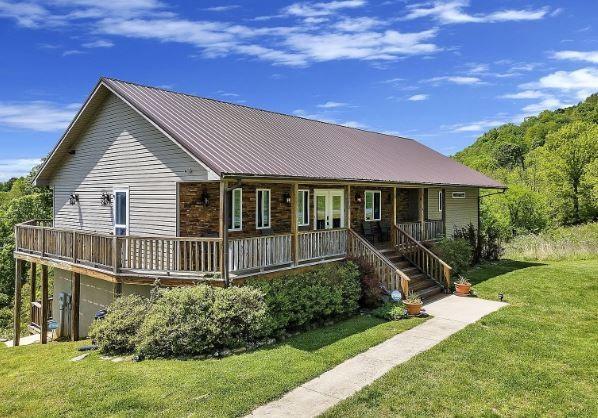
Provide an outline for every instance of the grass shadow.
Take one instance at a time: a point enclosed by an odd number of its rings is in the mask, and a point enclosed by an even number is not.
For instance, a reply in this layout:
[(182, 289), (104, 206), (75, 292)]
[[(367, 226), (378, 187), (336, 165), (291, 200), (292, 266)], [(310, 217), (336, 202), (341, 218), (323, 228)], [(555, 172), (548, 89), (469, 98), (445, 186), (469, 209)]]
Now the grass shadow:
[(503, 259), (495, 262), (486, 262), (474, 267), (468, 271), (467, 276), (468, 280), (474, 285), (481, 283), (494, 277), (514, 271), (532, 267), (545, 265), (547, 264), (536, 262), (522, 261), (507, 259)]
[(360, 333), (386, 322), (386, 321), (367, 315), (359, 315), (341, 321), (329, 326), (325, 326), (309, 331), (305, 331), (298, 335), (287, 340), (286, 344), (297, 349), (310, 352), (315, 351), (344, 339), (356, 334)]

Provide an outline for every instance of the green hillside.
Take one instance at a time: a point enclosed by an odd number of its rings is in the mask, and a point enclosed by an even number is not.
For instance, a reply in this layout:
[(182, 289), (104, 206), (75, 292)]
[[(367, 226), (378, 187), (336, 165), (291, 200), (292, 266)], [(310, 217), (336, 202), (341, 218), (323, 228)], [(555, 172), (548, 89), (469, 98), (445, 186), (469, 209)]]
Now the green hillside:
[(475, 143), (456, 154), (455, 159), (506, 184), (510, 188), (504, 195), (484, 198), (482, 208), (486, 224), (492, 223), (500, 227), (504, 234), (537, 231), (553, 226), (582, 223), (598, 218), (598, 125), (598, 94), (594, 94), (581, 103), (568, 108), (542, 112), (537, 116), (527, 118), (520, 124), (506, 124), (488, 131), (478, 138)]

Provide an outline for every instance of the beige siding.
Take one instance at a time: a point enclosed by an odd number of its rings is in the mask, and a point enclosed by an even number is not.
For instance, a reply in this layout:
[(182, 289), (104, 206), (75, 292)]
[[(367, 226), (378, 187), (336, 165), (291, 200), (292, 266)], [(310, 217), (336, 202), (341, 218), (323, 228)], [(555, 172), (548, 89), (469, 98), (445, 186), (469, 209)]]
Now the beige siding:
[(438, 193), (443, 189), (439, 188), (428, 188), (428, 214), (427, 219), (432, 220), (442, 220), (442, 213), (438, 207)]
[[(478, 199), (479, 189), (475, 188), (446, 188), (446, 195), (445, 199), (446, 207), (446, 231), (448, 236), (452, 235), (455, 229), (463, 228), (467, 226), (471, 223), (477, 228), (478, 222)], [(452, 192), (465, 192), (465, 198), (463, 199), (452, 197)]]
[[(54, 189), (54, 217), (56, 226), (81, 229), (109, 233), (113, 231), (112, 206), (101, 206), (100, 199), (102, 192), (112, 192), (114, 187), (129, 186), (130, 204), (130, 235), (175, 235), (177, 218), (177, 182), (204, 180), (208, 178), (208, 173), (204, 168), (131, 108), (114, 95), (110, 95), (98, 111), (97, 116), (76, 145), (76, 153), (67, 157), (50, 182)], [(68, 198), (73, 191), (79, 195), (79, 205), (69, 205)]]

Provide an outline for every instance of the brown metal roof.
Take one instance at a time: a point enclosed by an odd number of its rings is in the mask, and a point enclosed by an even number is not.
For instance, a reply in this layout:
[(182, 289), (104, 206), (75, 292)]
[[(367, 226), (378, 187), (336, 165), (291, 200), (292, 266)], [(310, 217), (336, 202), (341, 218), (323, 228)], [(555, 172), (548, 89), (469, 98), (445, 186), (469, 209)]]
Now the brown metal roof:
[(190, 153), (219, 175), (239, 175), (380, 181), (384, 182), (467, 185), (502, 189), (503, 185), (411, 139), (342, 126), (169, 91), (103, 77), (102, 82), (157, 125)]

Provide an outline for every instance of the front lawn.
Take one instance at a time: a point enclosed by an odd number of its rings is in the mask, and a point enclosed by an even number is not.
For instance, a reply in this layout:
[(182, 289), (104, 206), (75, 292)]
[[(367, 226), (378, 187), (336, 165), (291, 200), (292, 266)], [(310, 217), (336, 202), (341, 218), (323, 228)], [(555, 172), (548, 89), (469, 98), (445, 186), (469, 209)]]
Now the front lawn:
[(19, 347), (14, 349), (0, 348), (0, 416), (108, 416), (145, 416), (149, 415), (172, 416), (232, 416), (245, 414), (261, 404), (276, 398), (347, 359), (401, 332), (421, 323), (423, 319), (413, 319), (394, 322), (385, 322), (369, 316), (358, 316), (340, 323), (301, 334), (273, 347), (217, 360), (149, 360), (139, 363), (126, 362), (118, 363), (101, 360), (97, 352), (76, 363), (68, 360), (80, 354), (75, 348), (90, 342), (64, 343)]
[(397, 367), (372, 385), (327, 412), (327, 417), (403, 416), (598, 416), (598, 260), (534, 263), (504, 261), (474, 269), (470, 276), (480, 297), (497, 300), (497, 293), (504, 293), (510, 305), (484, 318), (428, 351)]

